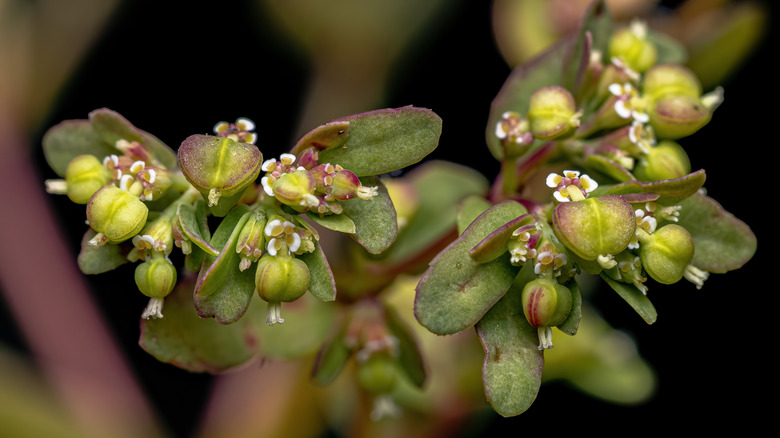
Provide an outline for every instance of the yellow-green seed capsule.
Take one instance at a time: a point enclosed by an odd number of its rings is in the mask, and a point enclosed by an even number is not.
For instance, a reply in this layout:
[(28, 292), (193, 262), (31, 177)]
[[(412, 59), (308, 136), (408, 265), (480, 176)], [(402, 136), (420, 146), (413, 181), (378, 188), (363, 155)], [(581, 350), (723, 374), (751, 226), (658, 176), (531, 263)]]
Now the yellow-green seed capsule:
[(265, 254), (258, 262), (255, 280), (256, 289), (259, 296), (264, 300), (270, 303), (291, 302), (301, 297), (308, 289), (310, 281), (310, 274), (307, 265), (301, 260), (288, 255), (280, 254), (276, 256)]
[(557, 237), (566, 247), (584, 260), (595, 260), (601, 256), (606, 256), (616, 254), (624, 250), (635, 236), (636, 220), (633, 208), (622, 198), (618, 196), (602, 196), (597, 198), (592, 197), (576, 202), (564, 202), (557, 205), (553, 211), (553, 226)]
[(654, 44), (647, 39), (647, 28), (645, 23), (638, 21), (633, 21), (630, 26), (617, 31), (612, 36), (609, 43), (609, 54), (610, 58), (615, 57), (620, 59), (631, 69), (639, 73), (643, 73), (653, 66), (657, 59), (658, 53)]
[(640, 243), (640, 258), (645, 271), (655, 280), (663, 284), (674, 284), (682, 278), (693, 257), (694, 251), (693, 239), (688, 231), (681, 226), (674, 224), (668, 224), (650, 234), (640, 231), (639, 235)]
[(74, 202), (80, 204), (86, 204), (94, 193), (107, 184), (111, 179), (111, 173), (94, 155), (81, 155), (72, 159), (68, 165), (66, 170), (65, 179), (67, 186), (67, 196)]
[(546, 278), (538, 278), (526, 284), (522, 292), (522, 303), (524, 315), (532, 327), (552, 327), (557, 326), (564, 322), (571, 311), (572, 305), (572, 299), (570, 290), (553, 279)]
[(564, 138), (574, 133), (579, 126), (581, 113), (577, 112), (573, 96), (565, 89), (559, 86), (547, 86), (536, 91), (531, 95), (529, 103), (528, 116), (531, 131), (534, 137), (543, 140), (549, 140), (557, 138)]
[(148, 208), (140, 199), (129, 192), (114, 186), (105, 186), (97, 191), (90, 199), (87, 205), (87, 218), (90, 225), (95, 231), (103, 235), (108, 243), (119, 243), (128, 239), (139, 233), (145, 225), (148, 214)]
[(398, 376), (398, 372), (395, 361), (391, 355), (385, 352), (378, 352), (370, 355), (365, 361), (359, 363), (358, 375), (358, 379), (361, 386), (365, 390), (374, 394), (386, 394), (391, 392), (394, 388), (396, 384)]
[(319, 202), (314, 195), (316, 184), (314, 176), (308, 170), (299, 170), (294, 172), (281, 175), (274, 183), (272, 188), (274, 197), (282, 203), (290, 206), (299, 211), (304, 211), (310, 208), (318, 206)]
[(652, 68), (647, 72), (643, 85), (643, 93), (646, 103), (646, 108), (650, 124), (659, 138), (675, 139), (691, 135), (709, 122), (715, 105), (709, 105), (702, 101), (702, 92), (701, 85), (693, 73), (683, 66), (672, 64), (662, 64)]
[(690, 161), (684, 149), (676, 142), (669, 140), (661, 141), (657, 146), (651, 148), (648, 154), (639, 159), (633, 170), (634, 175), (641, 181), (655, 181), (678, 178), (686, 175), (691, 172), (691, 166)]
[(150, 259), (141, 263), (136, 267), (135, 274), (135, 282), (140, 291), (146, 296), (153, 298), (163, 298), (169, 294), (173, 289), (177, 280), (177, 274), (176, 269), (170, 261), (160, 253), (155, 253)]

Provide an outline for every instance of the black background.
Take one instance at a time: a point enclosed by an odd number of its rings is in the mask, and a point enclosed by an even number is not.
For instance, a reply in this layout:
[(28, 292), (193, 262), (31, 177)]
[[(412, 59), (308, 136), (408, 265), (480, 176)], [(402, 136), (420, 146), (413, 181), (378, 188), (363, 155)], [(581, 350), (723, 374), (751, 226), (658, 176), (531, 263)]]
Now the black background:
[[(776, 314), (774, 238), (769, 228), (775, 197), (773, 193), (774, 150), (777, 146), (777, 79), (768, 61), (778, 55), (769, 39), (726, 86), (726, 99), (708, 126), (686, 141), (694, 169), (706, 168), (708, 193), (752, 227), (760, 242), (757, 254), (744, 269), (723, 276), (714, 275), (700, 292), (687, 282), (667, 287), (651, 287), (652, 300), (659, 311), (658, 323), (648, 327), (613, 293), (606, 291), (593, 297), (596, 305), (611, 324), (630, 333), (638, 342), (640, 352), (655, 368), (660, 383), (655, 397), (644, 405), (627, 407), (601, 402), (554, 382), (543, 387), (532, 409), (519, 417), (474, 423), (485, 432), (508, 430), (515, 434), (540, 431), (575, 433), (580, 430), (627, 434), (685, 430), (707, 432), (733, 425), (748, 433), (765, 417), (764, 410), (775, 402), (762, 402), (764, 392), (772, 401), (775, 371), (766, 366), (776, 347), (774, 332), (763, 328)], [(127, 2), (71, 81), (38, 131), (31, 134), (35, 146), (47, 127), (62, 120), (85, 118), (90, 111), (104, 106), (116, 110), (138, 126), (174, 146), (191, 133), (207, 133), (216, 121), (246, 116), (260, 122), (258, 142), (268, 157), (280, 154), (295, 140), (295, 126), (309, 73), (308, 66), (268, 28), (261, 15), (242, 0), (219, 1), (218, 14), (212, 2)], [(510, 71), (496, 50), (491, 32), (489, 2), (458, 0), (447, 18), (411, 53), (393, 78), (386, 107), (414, 105), (433, 109), (444, 121), (440, 146), (431, 156), (478, 167), (491, 179), (499, 168), (484, 147), (484, 129), (489, 105)], [(154, 360), (137, 347), (138, 327), (135, 312), (146, 300), (138, 293), (99, 294), (103, 279), (90, 279), (97, 298), (135, 371), (172, 432), (183, 437), (193, 432), (192, 412), (198, 412), (212, 377), (191, 374)], [(80, 210), (59, 197), (51, 202), (64, 217), (80, 217)], [(210, 20), (231, 20), (228, 32), (204, 32), (199, 29)], [(75, 255), (84, 224), (75, 222), (68, 238)], [(24, 341), (4, 327), (3, 340), (24, 351)], [(42, 179), (53, 177), (36, 149)], [(118, 273), (130, 279), (131, 271)]]

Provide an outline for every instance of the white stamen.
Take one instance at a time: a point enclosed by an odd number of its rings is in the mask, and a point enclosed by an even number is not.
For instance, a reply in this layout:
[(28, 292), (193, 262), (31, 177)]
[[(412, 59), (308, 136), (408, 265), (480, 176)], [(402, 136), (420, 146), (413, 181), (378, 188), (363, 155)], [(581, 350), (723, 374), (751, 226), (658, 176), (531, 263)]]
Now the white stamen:
[(538, 327), (538, 335), (540, 343), (538, 347), (538, 350), (550, 349), (553, 348), (552, 337), (552, 331), (551, 327)]

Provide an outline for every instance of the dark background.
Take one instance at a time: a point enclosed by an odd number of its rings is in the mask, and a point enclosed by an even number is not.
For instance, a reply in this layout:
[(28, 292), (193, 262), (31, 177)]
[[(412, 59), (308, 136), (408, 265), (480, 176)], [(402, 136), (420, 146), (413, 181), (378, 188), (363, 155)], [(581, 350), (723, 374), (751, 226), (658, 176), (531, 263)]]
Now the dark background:
[[(735, 425), (748, 434), (759, 422), (767, 405), (759, 394), (771, 392), (776, 380), (774, 371), (765, 366), (776, 345), (773, 331), (762, 327), (776, 315), (776, 282), (770, 277), (776, 262), (772, 250), (774, 237), (769, 228), (772, 211), (777, 121), (776, 73), (767, 62), (778, 55), (769, 39), (726, 86), (726, 98), (709, 125), (683, 143), (689, 151), (694, 169), (707, 169), (709, 194), (753, 228), (759, 240), (758, 253), (744, 269), (724, 275), (713, 275), (701, 291), (685, 281), (669, 287), (651, 286), (650, 294), (660, 315), (657, 323), (649, 327), (610, 290), (595, 294), (594, 303), (613, 326), (627, 331), (637, 340), (641, 355), (655, 368), (659, 382), (656, 396), (644, 405), (627, 407), (601, 402), (556, 383), (545, 384), (532, 408), (520, 417), (475, 419), (475, 429), (485, 432), (508, 428), (519, 435), (530, 429), (575, 433), (578, 429), (611, 433), (658, 432), (686, 430), (704, 432)], [(95, 108), (109, 107), (174, 147), (190, 133), (207, 133), (216, 121), (246, 116), (258, 122), (259, 144), (269, 158), (286, 150), (295, 139), (296, 122), (309, 72), (307, 64), (287, 47), (246, 1), (220, 1), (218, 14), (211, 3), (139, 1), (127, 2), (69, 83), (31, 143), (37, 146), (46, 128), (62, 120), (84, 118)], [(489, 2), (457, 1), (447, 17), (409, 54), (392, 79), (386, 107), (414, 105), (433, 109), (444, 121), (440, 146), (431, 156), (474, 166), (491, 179), (499, 168), (484, 146), (484, 131), (489, 105), (510, 71), (495, 47), (491, 31)], [(209, 387), (211, 376), (191, 374), (154, 360), (137, 346), (138, 326), (134, 311), (144, 306), (145, 298), (138, 293), (100, 293), (114, 278), (131, 278), (131, 271), (124, 270), (91, 280), (96, 297), (134, 370), (176, 436), (187, 436), (193, 429), (192, 412), (198, 412)], [(3, 341), (24, 352), (24, 342), (14, 331), (11, 318), (4, 318)], [(53, 196), (52, 203), (62, 217), (81, 218), (81, 208)], [(75, 258), (84, 223), (80, 219), (65, 227)], [(212, 20), (230, 20), (225, 32), (203, 32), (200, 24)], [(54, 177), (37, 149), (34, 157), (40, 165), (41, 179)]]

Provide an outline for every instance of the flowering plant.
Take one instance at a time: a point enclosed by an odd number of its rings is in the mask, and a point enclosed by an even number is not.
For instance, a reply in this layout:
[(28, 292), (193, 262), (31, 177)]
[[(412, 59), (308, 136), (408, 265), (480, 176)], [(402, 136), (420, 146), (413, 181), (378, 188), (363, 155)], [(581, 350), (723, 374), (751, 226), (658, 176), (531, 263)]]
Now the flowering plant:
[[(755, 253), (756, 239), (750, 229), (704, 193), (705, 170), (693, 170), (685, 149), (675, 141), (705, 127), (724, 98), (721, 87), (705, 92), (695, 75), (679, 63), (680, 48), (638, 22), (616, 30), (603, 2), (592, 4), (577, 34), (513, 70), (491, 106), (485, 135), (489, 152), (502, 166), (492, 185), (475, 170), (450, 163), (422, 160), (438, 146), (443, 121), (431, 110), (414, 107), (377, 110), (336, 119), (312, 129), (278, 158), (264, 157), (254, 122), (248, 118), (216, 123), (211, 134), (185, 137), (176, 151), (110, 109), (97, 109), (85, 120), (68, 120), (49, 129), (42, 144), (48, 163), (61, 179), (47, 181), (47, 190), (85, 205), (88, 225), (77, 261), (84, 274), (100, 274), (134, 262), (134, 284), (150, 300), (141, 314), (140, 346), (156, 358), (190, 371), (220, 373), (257, 358), (297, 358), (316, 353), (310, 376), (316, 384), (329, 385), (347, 369), (354, 369), (356, 385), (373, 400), (373, 417), (396, 413), (410, 387), (423, 390), (428, 380), (427, 358), (413, 325), (387, 296), (407, 276), (416, 283), (413, 311), (419, 325), (440, 336), (476, 329), (484, 350), (482, 381), (488, 401), (499, 415), (512, 416), (526, 411), (540, 391), (546, 350), (553, 348), (553, 328), (573, 336), (589, 310), (580, 286), (589, 276), (604, 282), (650, 325), (658, 316), (651, 299), (655, 290), (685, 279), (701, 289), (709, 275), (741, 268)], [(397, 170), (418, 166), (398, 176)]]

